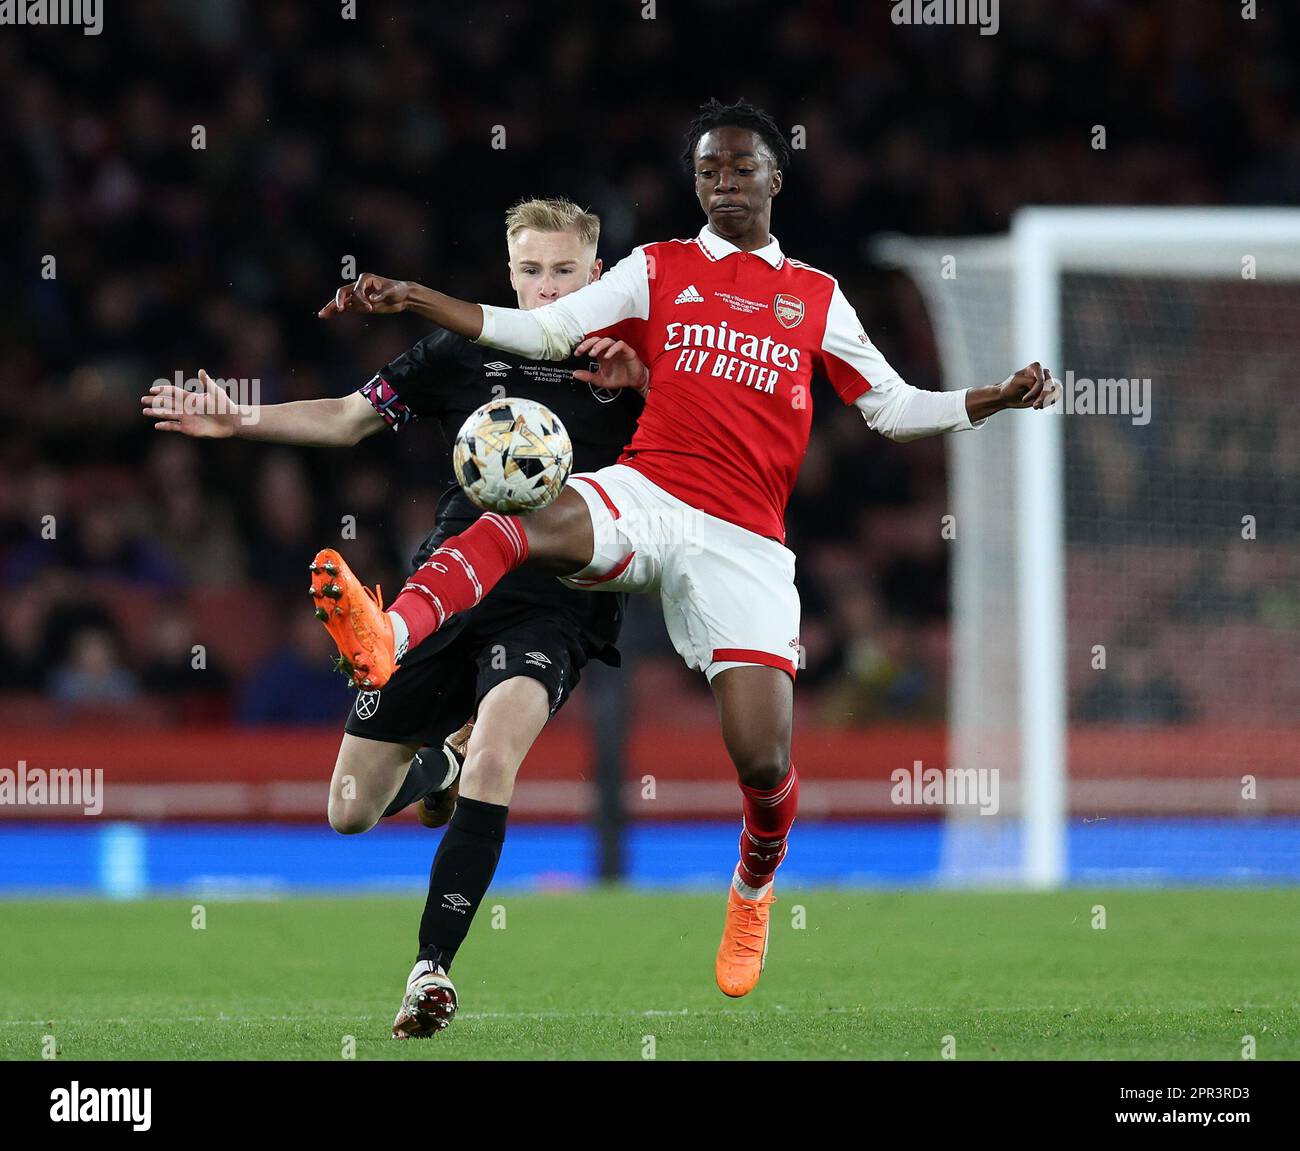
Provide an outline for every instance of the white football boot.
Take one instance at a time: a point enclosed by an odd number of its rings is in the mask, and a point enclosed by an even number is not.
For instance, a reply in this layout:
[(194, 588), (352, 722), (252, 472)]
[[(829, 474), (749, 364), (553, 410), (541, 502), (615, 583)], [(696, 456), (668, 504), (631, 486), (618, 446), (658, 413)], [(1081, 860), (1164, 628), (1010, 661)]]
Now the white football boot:
[(392, 1028), (392, 1037), (400, 1039), (429, 1037), (447, 1027), (456, 1013), (458, 1002), (454, 985), (442, 967), (429, 960), (421, 960), (416, 963), (409, 976), (405, 996)]

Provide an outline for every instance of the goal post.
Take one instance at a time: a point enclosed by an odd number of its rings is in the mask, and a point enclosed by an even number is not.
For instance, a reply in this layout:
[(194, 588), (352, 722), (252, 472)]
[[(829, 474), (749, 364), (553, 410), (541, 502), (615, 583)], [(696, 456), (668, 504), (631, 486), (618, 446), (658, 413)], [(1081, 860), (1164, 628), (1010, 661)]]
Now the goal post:
[[(1058, 687), (1065, 679), (1065, 611), (1060, 589), (1066, 584), (1063, 535), (1065, 515), (1062, 428), (1058, 419), (1020, 417), (1013, 424), (1018, 498), (1015, 513), (1019, 709), (1022, 743), (1019, 776), (1022, 788), (1023, 880), (1029, 887), (1058, 887), (1066, 877), (1066, 699)], [(1029, 211), (1016, 216), (1011, 234), (1012, 264), (1013, 369), (1039, 359), (1047, 368), (1063, 371), (1060, 320), (1059, 264), (1051, 238), (1058, 234), (1048, 218)]]
[[(908, 272), (930, 311), (946, 389), (993, 383), (1032, 360), (1042, 361), (1067, 386), (1067, 400), (1052, 413), (1004, 413), (974, 434), (948, 437), (950, 501), (955, 517), (948, 767), (1000, 772), (1002, 805), (994, 819), (958, 806), (948, 808), (940, 876), (948, 882), (1053, 887), (1124, 860), (1098, 843), (1118, 844), (1133, 819), (1194, 813), (1235, 819), (1300, 809), (1300, 779), (1276, 748), (1287, 705), (1300, 700), (1300, 671), (1285, 649), (1300, 637), (1293, 620), (1242, 607), (1233, 617), (1217, 615), (1205, 581), (1224, 577), (1246, 602), (1283, 601), (1300, 532), (1297, 490), (1268, 482), (1269, 462), (1235, 457), (1230, 483), (1219, 470), (1221, 434), (1236, 444), (1259, 432), (1279, 460), (1300, 433), (1289, 388), (1300, 347), (1300, 209), (1032, 208), (1018, 211), (1006, 236), (975, 239), (880, 237), (870, 247), (876, 260)], [(1185, 828), (1171, 839), (1170, 873), (1212, 869)], [(1225, 707), (1221, 661), (1244, 669), (1279, 658), (1272, 677), (1234, 684)], [(1239, 784), (1255, 767), (1269, 780), (1267, 803), (1250, 806)], [(1242, 541), (1233, 531), (1262, 513), (1270, 535)], [(1131, 821), (1086, 837), (1078, 830), (1108, 819)]]

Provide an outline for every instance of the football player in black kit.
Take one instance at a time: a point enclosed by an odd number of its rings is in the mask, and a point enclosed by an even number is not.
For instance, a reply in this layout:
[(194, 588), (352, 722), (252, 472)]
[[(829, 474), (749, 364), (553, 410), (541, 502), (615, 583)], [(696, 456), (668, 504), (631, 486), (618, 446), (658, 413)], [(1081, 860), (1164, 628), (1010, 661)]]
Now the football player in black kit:
[[(450, 821), (434, 859), (419, 937), (420, 950), (392, 1031), (399, 1038), (428, 1036), (448, 1025), (458, 1005), (448, 969), (487, 890), (500, 858), (515, 775), (538, 733), (573, 691), (588, 658), (618, 665), (617, 641), (627, 597), (568, 589), (551, 576), (524, 568), (508, 575), (489, 600), (456, 618), (402, 662), (401, 671), (380, 691), (360, 692), (347, 720), (331, 783), (328, 813), (331, 826), (343, 834), (362, 833), (413, 802), (428, 827)], [(197, 396), (170, 385), (156, 385), (141, 403), (160, 430), (211, 438), (229, 436), (317, 446), (350, 445), (386, 427), (396, 432), (417, 419), (436, 420), (450, 444), (469, 413), (490, 400), (509, 395), (536, 399), (560, 417), (572, 440), (575, 470), (591, 471), (613, 463), (631, 437), (642, 405), (636, 384), (649, 375), (627, 346), (599, 362), (538, 363), (482, 347), (441, 329), (380, 370), (363, 388), (348, 396), (237, 410), (205, 372), (199, 375), (206, 391)], [(528, 200), (506, 214), (510, 275), (521, 309), (542, 306), (598, 278), (599, 219), (565, 200)], [(481, 513), (454, 484), (439, 501), (435, 528), (411, 561), (417, 569), (444, 538), (459, 533)], [(344, 286), (319, 315), (326, 318), (350, 309), (353, 286)]]

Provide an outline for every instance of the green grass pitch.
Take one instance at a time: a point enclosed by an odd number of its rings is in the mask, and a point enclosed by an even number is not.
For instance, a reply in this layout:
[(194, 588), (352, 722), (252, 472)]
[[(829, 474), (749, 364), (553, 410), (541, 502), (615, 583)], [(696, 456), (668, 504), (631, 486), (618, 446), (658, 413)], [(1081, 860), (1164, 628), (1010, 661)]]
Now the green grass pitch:
[[(1049, 895), (779, 889), (767, 969), (755, 993), (737, 1002), (717, 992), (711, 972), (726, 894), (640, 893), (617, 889), (568, 894), (492, 893), (454, 967), (462, 1011), (449, 1030), (429, 1040), (394, 1042), (388, 1032), (414, 953), (421, 898), (356, 897), (205, 903), (206, 928), (191, 927), (193, 900), (0, 902), (0, 1057), (40, 1059), (43, 1037), (54, 1035), (60, 1059), (340, 1059), (351, 1035), (356, 1059), (579, 1058), (624, 1059), (777, 1058), (938, 1059), (948, 1035), (957, 1059), (1241, 1059), (1244, 1036), (1254, 1036), (1258, 1059), (1299, 1059), (1300, 889), (1077, 890)], [(1105, 908), (1105, 929), (1093, 926), (1097, 905)]]

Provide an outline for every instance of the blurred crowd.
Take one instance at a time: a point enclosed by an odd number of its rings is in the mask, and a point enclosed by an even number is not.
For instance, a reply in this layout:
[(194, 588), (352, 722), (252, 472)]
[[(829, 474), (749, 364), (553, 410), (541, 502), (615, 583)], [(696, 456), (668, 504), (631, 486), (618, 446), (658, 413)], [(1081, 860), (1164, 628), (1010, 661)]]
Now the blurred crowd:
[[(725, 0), (537, 5), (493, 0), (461, 5), (372, 0), (344, 20), (339, 5), (290, 0), (142, 0), (108, 9), (101, 37), (63, 28), (12, 28), (0, 41), (0, 141), (8, 168), (0, 187), (0, 254), (12, 291), (0, 318), (0, 577), (12, 595), (0, 621), (0, 683), (7, 693), (41, 692), (57, 706), (130, 706), (174, 696), (193, 714), (245, 722), (336, 721), (348, 696), (306, 602), (305, 563), (320, 545), (342, 541), (358, 570), (396, 591), (448, 474), (445, 443), (420, 425), (346, 449), (298, 449), (157, 435), (136, 400), (154, 380), (198, 373), (258, 381), (262, 403), (345, 394), (424, 333), (405, 318), (321, 323), (315, 315), (350, 266), (419, 279), (470, 298), (509, 304), (501, 216), (522, 195), (564, 195), (591, 206), (605, 221), (600, 254), (611, 263), (640, 241), (693, 234), (703, 222), (677, 158), (685, 125), (702, 98), (746, 95), (799, 137), (772, 225), (787, 252), (837, 274), (874, 339), (911, 383), (938, 386), (938, 352), (920, 299), (902, 277), (870, 269), (862, 255), (872, 233), (964, 234), (1002, 231), (1020, 203), (1288, 203), (1300, 198), (1297, 9), (1261, 3), (1253, 20), (1213, 0), (1006, 0), (996, 37), (969, 28), (893, 26), (886, 3), (834, 0), (774, 5)], [(896, 445), (869, 434), (859, 416), (820, 390), (815, 434), (788, 520), (805, 604), (806, 689), (830, 722), (942, 716), (947, 662), (948, 551), (936, 528), (947, 504), (943, 442)], [(628, 641), (647, 658), (665, 658), (663, 629), (639, 621)], [(257, 605), (232, 625), (225, 596), (251, 585)]]

